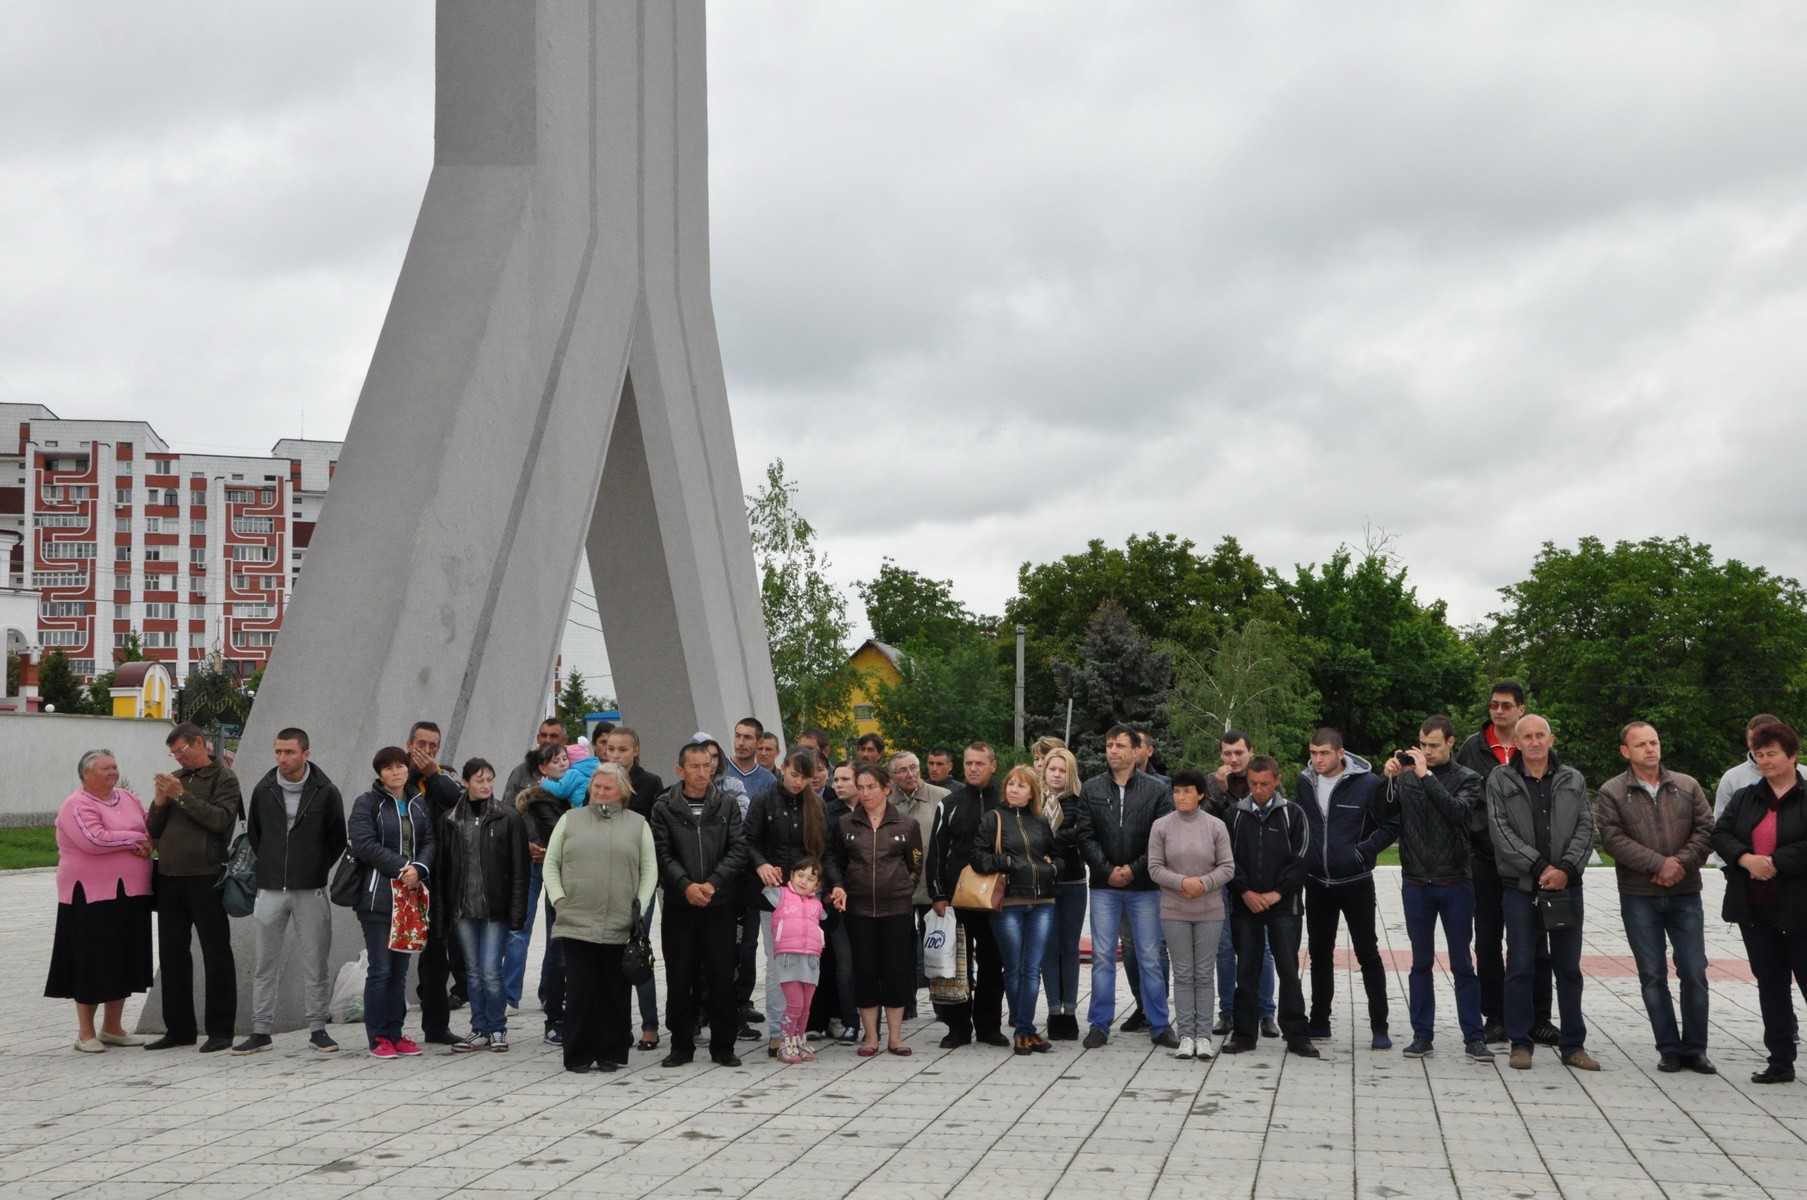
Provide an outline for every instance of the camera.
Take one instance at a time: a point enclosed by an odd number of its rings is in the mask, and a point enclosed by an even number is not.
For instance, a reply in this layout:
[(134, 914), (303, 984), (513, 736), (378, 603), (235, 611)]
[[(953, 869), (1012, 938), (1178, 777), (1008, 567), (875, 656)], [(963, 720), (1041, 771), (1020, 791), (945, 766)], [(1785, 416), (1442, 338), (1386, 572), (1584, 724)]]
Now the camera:
[(1410, 750), (1401, 749), (1395, 751), (1394, 758), (1401, 766), (1409, 768), (1414, 766), (1414, 761)]

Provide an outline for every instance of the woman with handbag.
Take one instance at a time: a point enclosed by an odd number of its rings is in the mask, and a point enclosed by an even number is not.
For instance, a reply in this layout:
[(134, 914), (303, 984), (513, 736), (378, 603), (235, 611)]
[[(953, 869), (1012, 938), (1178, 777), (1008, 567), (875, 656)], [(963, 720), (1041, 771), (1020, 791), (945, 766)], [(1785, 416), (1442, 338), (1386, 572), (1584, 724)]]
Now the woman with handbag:
[(1089, 900), (1089, 884), (1084, 858), (1077, 837), (1077, 822), (1072, 808), (1079, 793), (1080, 775), (1075, 756), (1063, 746), (1047, 747), (1039, 768), (1043, 799), (1043, 814), (1054, 834), (1059, 867), (1055, 880), (1055, 925), (1048, 939), (1041, 969), (1042, 984), (1048, 1006), (1047, 1037), (1053, 1040), (1076, 1041), (1080, 1036), (1077, 1015), (1080, 974), (1080, 942), (1084, 933)]
[(658, 876), (653, 835), (646, 820), (626, 806), (634, 791), (627, 771), (616, 762), (599, 763), (590, 779), (586, 805), (567, 812), (553, 829), (543, 864), (543, 885), (556, 914), (549, 932), (562, 945), (566, 976), (563, 1058), (565, 1069), (579, 1074), (594, 1069), (611, 1073), (628, 1062), (633, 987), (622, 965), (630, 938), (641, 937), (639, 916), (651, 902)]
[(1050, 1043), (1035, 1030), (1035, 1015), (1042, 966), (1055, 919), (1055, 887), (1060, 865), (1054, 832), (1043, 814), (1042, 782), (1031, 768), (1019, 764), (1007, 773), (1002, 790), (1003, 805), (983, 815), (972, 846), (971, 870), (981, 875), (999, 875), (1005, 898), (990, 919), (999, 950), (1016, 1054), (1024, 1055), (1051, 1050)]
[(857, 806), (839, 820), (836, 845), (845, 896), (843, 923), (851, 951), (855, 997), (865, 1038), (857, 1053), (866, 1058), (878, 1053), (878, 1010), (883, 1006), (889, 1038), (887, 1048), (893, 1055), (908, 1056), (912, 1049), (902, 1041), (902, 1012), (915, 986), (915, 933), (913, 896), (924, 857), (919, 824), (890, 801), (890, 776), (881, 766), (862, 763), (853, 768)]
[(371, 1056), (385, 1059), (422, 1054), (420, 1046), (403, 1035), (409, 958), (424, 942), (424, 920), (425, 884), (436, 860), (437, 842), (432, 811), (420, 795), (407, 793), (410, 757), (402, 747), (388, 746), (376, 752), (372, 765), (377, 777), (370, 790), (356, 799), (346, 827), (351, 854), (361, 868), (362, 882), (355, 907), (369, 958), (365, 989), (365, 1023)]

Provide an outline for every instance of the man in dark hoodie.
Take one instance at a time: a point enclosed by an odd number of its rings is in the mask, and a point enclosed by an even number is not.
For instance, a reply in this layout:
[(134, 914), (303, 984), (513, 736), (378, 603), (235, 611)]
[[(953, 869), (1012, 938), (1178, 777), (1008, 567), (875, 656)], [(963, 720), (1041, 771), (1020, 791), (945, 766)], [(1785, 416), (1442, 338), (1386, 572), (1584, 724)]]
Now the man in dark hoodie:
[(663, 891), (662, 943), (668, 989), (666, 1014), (672, 1049), (660, 1065), (677, 1068), (693, 1061), (699, 990), (706, 984), (709, 1012), (711, 1060), (730, 1067), (742, 1065), (733, 1048), (739, 1026), (734, 991), (736, 960), (734, 901), (742, 889), (749, 860), (738, 802), (716, 779), (716, 762), (707, 744), (690, 743), (681, 748), (678, 763), (679, 779), (654, 806), (651, 823)]
[(331, 980), (328, 974), (332, 913), (325, 889), (328, 877), (348, 841), (341, 793), (324, 772), (309, 762), (310, 744), (306, 732), (298, 728), (285, 728), (276, 735), (273, 748), (277, 764), (253, 788), (246, 818), (246, 832), (257, 859), (257, 956), (253, 980), (252, 1033), (231, 1051), (239, 1057), (270, 1049), (285, 936), (291, 922), (296, 932), (311, 1046), (317, 1051), (334, 1052), (339, 1047), (327, 1032)]
[(1232, 1035), (1221, 1047), (1224, 1054), (1239, 1054), (1256, 1046), (1259, 967), (1270, 947), (1279, 979), (1278, 1020), (1289, 1051), (1302, 1057), (1319, 1058), (1320, 1053), (1311, 1041), (1298, 968), (1303, 890), (1306, 881), (1310, 842), (1310, 825), (1300, 808), (1279, 796), (1279, 765), (1272, 757), (1261, 755), (1250, 758), (1247, 768), (1249, 795), (1231, 805), (1225, 815), (1235, 868), (1228, 886), (1238, 959)]
[[(988, 743), (975, 742), (966, 749), (962, 762), (967, 783), (954, 788), (941, 802), (935, 813), (928, 852), (931, 904), (938, 916), (946, 914), (962, 869), (971, 861), (975, 837), (983, 815), (999, 805), (999, 791), (993, 780), (997, 764), (995, 752)], [(948, 1049), (969, 1044), (976, 1037), (983, 1044), (1002, 1047), (1011, 1045), (1011, 1038), (1002, 1033), (1003, 989), (1002, 959), (988, 916), (961, 911), (957, 916), (968, 945), (969, 961), (975, 976), (970, 1000), (956, 1004), (935, 1004), (936, 1015), (950, 1030), (939, 1044)]]
[[(1511, 1043), (1510, 1067), (1518, 1070), (1532, 1068), (1532, 975), (1535, 944), (1545, 941), (1554, 972), (1560, 1019), (1561, 1062), (1574, 1069), (1596, 1071), (1601, 1067), (1584, 1049), (1586, 1029), (1581, 1006), (1583, 979), (1580, 966), (1583, 915), (1582, 873), (1593, 853), (1594, 823), (1585, 781), (1578, 770), (1557, 760), (1550, 724), (1542, 717), (1528, 713), (1517, 722), (1514, 761), (1488, 777), (1486, 795), (1495, 856), (1504, 888), (1503, 906), (1508, 942), (1504, 1001), (1506, 1030)], [(1542, 901), (1568, 908), (1566, 916)]]
[[(430, 909), (427, 940), (418, 960), (417, 997), (420, 1003), (423, 1039), (427, 1044), (459, 1045), (465, 1040), (450, 1031), (450, 1011), (465, 1004), (465, 974), (462, 950), (450, 919)], [(409, 756), (408, 794), (419, 794), (431, 811), (436, 831), (446, 814), (459, 803), (463, 790), (451, 772), (444, 770), (437, 758), (441, 743), (441, 730), (433, 721), (418, 721), (412, 726), (405, 749)]]
[(1339, 920), (1346, 923), (1367, 996), (1372, 1050), (1391, 1049), (1388, 1028), (1388, 978), (1380, 956), (1376, 928), (1377, 900), (1372, 870), (1380, 852), (1394, 841), (1394, 830), (1382, 821), (1376, 803), (1382, 784), (1365, 759), (1345, 750), (1340, 732), (1325, 726), (1312, 735), (1309, 746), (1310, 765), (1297, 778), (1294, 799), (1310, 820), (1312, 849), (1305, 897), (1307, 938), (1311, 972), (1310, 1036), (1315, 1040), (1329, 1040), (1336, 971), (1334, 960)]

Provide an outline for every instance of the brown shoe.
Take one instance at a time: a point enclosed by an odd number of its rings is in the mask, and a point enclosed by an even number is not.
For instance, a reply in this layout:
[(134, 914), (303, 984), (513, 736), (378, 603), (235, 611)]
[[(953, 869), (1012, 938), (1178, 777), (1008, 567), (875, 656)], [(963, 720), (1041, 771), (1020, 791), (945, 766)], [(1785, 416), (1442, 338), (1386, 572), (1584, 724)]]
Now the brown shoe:
[(1600, 1064), (1595, 1060), (1584, 1050), (1577, 1050), (1564, 1057), (1561, 1060), (1564, 1065), (1576, 1070), (1591, 1071), (1597, 1071), (1601, 1070)]
[(1512, 1069), (1523, 1070), (1532, 1069), (1533, 1061), (1532, 1051), (1527, 1048), (1515, 1048), (1510, 1051), (1509, 1065)]

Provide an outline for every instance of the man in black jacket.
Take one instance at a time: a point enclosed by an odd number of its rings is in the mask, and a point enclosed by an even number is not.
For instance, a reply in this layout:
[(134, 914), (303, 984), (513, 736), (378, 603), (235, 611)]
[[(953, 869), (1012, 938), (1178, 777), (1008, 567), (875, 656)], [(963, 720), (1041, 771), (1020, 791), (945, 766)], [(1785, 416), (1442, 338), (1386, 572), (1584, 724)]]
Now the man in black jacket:
[(1223, 1054), (1244, 1053), (1256, 1046), (1259, 966), (1270, 946), (1279, 979), (1278, 1020), (1289, 1051), (1305, 1058), (1321, 1057), (1310, 1036), (1298, 966), (1310, 827), (1303, 810), (1279, 796), (1279, 765), (1272, 757), (1260, 755), (1251, 758), (1247, 768), (1249, 794), (1231, 806), (1225, 816), (1235, 868), (1228, 886), (1238, 965), (1232, 1037), (1222, 1045)]
[(253, 980), (252, 1033), (231, 1052), (242, 1056), (270, 1049), (285, 932), (292, 922), (297, 938), (311, 1046), (317, 1051), (334, 1052), (339, 1046), (328, 1034), (330, 987), (328, 972), (332, 917), (326, 887), (329, 875), (347, 843), (342, 794), (323, 771), (311, 764), (308, 734), (298, 728), (285, 728), (277, 733), (273, 746), (276, 764), (253, 788), (246, 818), (246, 833), (257, 858), (257, 957)]
[(1077, 840), (1086, 858), (1091, 891), (1092, 967), (1089, 1031), (1082, 1045), (1091, 1050), (1106, 1044), (1115, 1011), (1116, 959), (1114, 952), (1126, 916), (1141, 978), (1141, 1001), (1154, 1043), (1175, 1049), (1180, 1042), (1170, 1028), (1160, 918), (1160, 891), (1147, 872), (1149, 831), (1155, 820), (1173, 811), (1170, 789), (1136, 767), (1137, 734), (1131, 726), (1115, 725), (1106, 734), (1107, 772), (1086, 781), (1073, 803)]
[(1470, 824), (1476, 806), (1481, 804), (1481, 777), (1451, 759), (1456, 731), (1447, 716), (1432, 716), (1421, 723), (1418, 748), (1402, 750), (1386, 762), (1382, 771), (1388, 781), (1381, 802), (1382, 821), (1398, 829), (1402, 874), (1402, 903), (1413, 956), (1408, 991), (1413, 1040), (1404, 1052), (1407, 1058), (1427, 1057), (1432, 1053), (1435, 1019), (1434, 971), (1436, 925), (1441, 918), (1454, 983), (1458, 1021), (1469, 1060), (1486, 1064), (1495, 1058), (1483, 1039), (1480, 992), (1469, 951), (1474, 909), (1474, 893), (1470, 870)]
[[(1475, 890), (1474, 951), (1486, 1042), (1507, 1042), (1504, 1021), (1504, 886), (1498, 871), (1483, 799), (1470, 823), (1471, 867)], [(1514, 751), (1517, 721), (1525, 714), (1526, 693), (1519, 682), (1507, 678), (1491, 685), (1488, 724), (1464, 741), (1454, 760), (1481, 776), (1483, 786), (1494, 771), (1510, 762)], [(1553, 972), (1546, 946), (1537, 947), (1533, 970), (1534, 1042), (1557, 1046), (1560, 1033), (1551, 1019), (1553, 1007)]]
[(678, 764), (680, 780), (654, 805), (651, 823), (664, 892), (662, 940), (668, 990), (666, 1022), (671, 1034), (671, 1051), (660, 1065), (677, 1068), (693, 1061), (697, 1028), (698, 989), (706, 986), (711, 1032), (711, 1060), (723, 1066), (740, 1066), (734, 1047), (738, 1025), (735, 998), (735, 927), (733, 902), (743, 885), (749, 859), (737, 800), (714, 781), (714, 760), (708, 746), (691, 742), (681, 749)]
[(1311, 970), (1310, 1027), (1313, 1040), (1329, 1040), (1336, 971), (1334, 959), (1339, 921), (1346, 925), (1366, 993), (1372, 1050), (1389, 1050), (1392, 1045), (1388, 1030), (1388, 977), (1380, 956), (1376, 926), (1377, 902), (1372, 870), (1380, 852), (1394, 841), (1394, 833), (1370, 811), (1382, 786), (1366, 759), (1345, 750), (1340, 732), (1325, 726), (1312, 735), (1309, 745), (1310, 764), (1298, 777), (1294, 798), (1311, 822), (1312, 852), (1306, 889), (1306, 933)]
[[(982, 816), (1000, 803), (995, 783), (996, 753), (986, 742), (973, 742), (962, 757), (966, 784), (954, 788), (941, 802), (935, 813), (928, 853), (931, 904), (938, 916), (946, 913), (962, 871), (970, 862), (975, 838)], [(1002, 1033), (1004, 991), (1001, 954), (987, 915), (961, 911), (956, 914), (968, 946), (968, 959), (973, 975), (969, 1000), (956, 1004), (935, 1004), (936, 1015), (950, 1030), (939, 1045), (949, 1049), (969, 1044), (975, 1037), (983, 1044), (1002, 1047), (1011, 1045), (1011, 1039)]]
[[(450, 920), (433, 913), (429, 919), (427, 939), (419, 957), (416, 992), (420, 1005), (424, 1043), (456, 1046), (465, 1041), (450, 1031), (450, 1012), (466, 1003), (463, 953)], [(462, 796), (462, 788), (437, 760), (442, 734), (434, 721), (416, 721), (412, 727), (405, 748), (409, 756), (408, 793), (421, 795), (432, 814), (435, 830)]]

